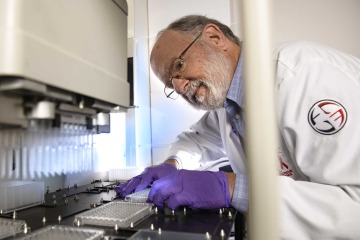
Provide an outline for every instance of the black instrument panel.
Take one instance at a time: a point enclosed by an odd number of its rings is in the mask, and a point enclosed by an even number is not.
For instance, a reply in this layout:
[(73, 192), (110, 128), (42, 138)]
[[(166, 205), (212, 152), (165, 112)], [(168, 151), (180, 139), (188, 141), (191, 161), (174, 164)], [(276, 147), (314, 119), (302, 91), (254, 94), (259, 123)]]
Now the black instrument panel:
[[(227, 239), (233, 235), (232, 230), (237, 212), (232, 208), (212, 210), (198, 210), (182, 207), (173, 211), (167, 208), (163, 209), (156, 209), (153, 214), (137, 222), (132, 226), (125, 229), (95, 226), (85, 226), (93, 228), (105, 230), (106, 239), (112, 240), (119, 239), (127, 239), (140, 230), (167, 231), (176, 232), (178, 235), (182, 233), (192, 233), (197, 234), (210, 235), (212, 239)], [(94, 181), (90, 184), (82, 186), (75, 186), (57, 190), (56, 192), (50, 192), (46, 193), (44, 203), (40, 205), (27, 208), (16, 212), (16, 219), (24, 220), (32, 232), (46, 226), (59, 224), (63, 225), (74, 226), (75, 215), (82, 212), (95, 208), (113, 201), (123, 201), (124, 199), (118, 198), (114, 190), (115, 182), (110, 182)], [(14, 213), (7, 213), (0, 216), (4, 218), (13, 218)]]

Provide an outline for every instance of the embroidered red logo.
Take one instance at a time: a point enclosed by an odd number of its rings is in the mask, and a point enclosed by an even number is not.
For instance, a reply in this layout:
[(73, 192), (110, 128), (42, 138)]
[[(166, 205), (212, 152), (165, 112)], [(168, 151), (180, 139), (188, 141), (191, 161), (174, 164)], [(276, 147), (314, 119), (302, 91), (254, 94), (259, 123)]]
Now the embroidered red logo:
[(293, 172), (290, 168), (289, 170), (289, 166), (285, 163), (281, 157), (281, 156), (278, 157), (280, 164), (280, 172), (279, 174), (283, 176), (292, 176), (293, 174)]
[(335, 101), (331, 100), (321, 100), (313, 105), (308, 114), (308, 120), (311, 127), (317, 132), (324, 135), (331, 135), (336, 133), (342, 129), (346, 123), (347, 119), (347, 113), (345, 108), (339, 103)]

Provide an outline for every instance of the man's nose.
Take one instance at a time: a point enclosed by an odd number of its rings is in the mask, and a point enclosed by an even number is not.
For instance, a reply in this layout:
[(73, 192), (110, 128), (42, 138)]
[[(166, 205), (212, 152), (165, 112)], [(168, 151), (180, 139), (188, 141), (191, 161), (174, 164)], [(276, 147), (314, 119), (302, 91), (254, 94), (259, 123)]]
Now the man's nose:
[(173, 78), (172, 83), (176, 92), (181, 95), (185, 93), (186, 93), (189, 82), (189, 80), (182, 78)]

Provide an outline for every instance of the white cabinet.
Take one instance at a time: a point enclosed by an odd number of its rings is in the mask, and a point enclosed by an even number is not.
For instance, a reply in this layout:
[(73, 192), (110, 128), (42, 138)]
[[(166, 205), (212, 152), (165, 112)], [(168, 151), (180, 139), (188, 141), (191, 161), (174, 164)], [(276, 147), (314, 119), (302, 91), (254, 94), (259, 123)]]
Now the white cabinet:
[(16, 0), (0, 0), (0, 75), (24, 78), (54, 87), (125, 107), (129, 107), (129, 85), (127, 81), (127, 5), (125, 0), (108, 1), (88, 0), (69, 1), (65, 0), (50, 1), (46, 0), (34, 0), (30, 1)]

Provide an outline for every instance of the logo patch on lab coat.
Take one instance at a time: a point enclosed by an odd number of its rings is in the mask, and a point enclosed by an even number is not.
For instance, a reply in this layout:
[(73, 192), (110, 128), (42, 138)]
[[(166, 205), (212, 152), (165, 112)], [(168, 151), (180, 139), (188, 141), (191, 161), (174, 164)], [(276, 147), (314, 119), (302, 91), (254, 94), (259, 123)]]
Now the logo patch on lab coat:
[(280, 154), (278, 157), (278, 158), (280, 165), (280, 169), (279, 174), (282, 176), (287, 176), (289, 177), (293, 175), (293, 172), (288, 165), (288, 163), (287, 165)]
[(308, 116), (308, 120), (311, 127), (317, 132), (324, 135), (330, 135), (334, 134), (338, 132), (345, 126), (347, 119), (347, 113), (345, 108), (339, 103), (333, 100), (321, 100), (313, 105), (309, 111)]

